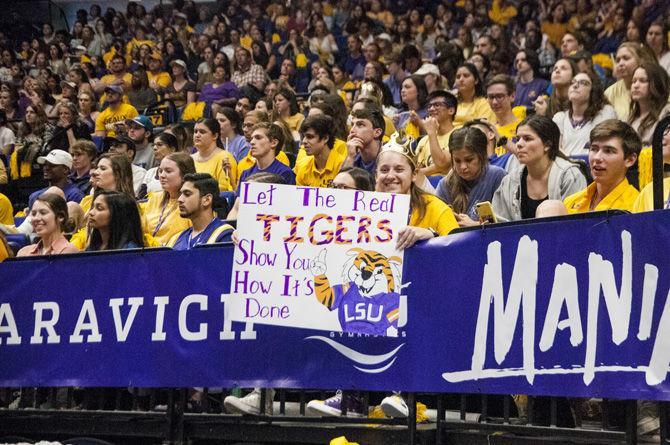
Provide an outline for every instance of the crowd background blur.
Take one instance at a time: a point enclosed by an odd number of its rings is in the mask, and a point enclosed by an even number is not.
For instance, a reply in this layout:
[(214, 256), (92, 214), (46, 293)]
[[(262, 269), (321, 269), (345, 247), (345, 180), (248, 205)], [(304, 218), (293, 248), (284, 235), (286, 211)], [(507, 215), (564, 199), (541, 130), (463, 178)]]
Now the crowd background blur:
[[(477, 208), (484, 203), (503, 221), (608, 209), (651, 211), (651, 138), (658, 123), (670, 110), (670, 0), (302, 0), (214, 1), (176, 0), (149, 6), (141, 2), (87, 4), (76, 9), (73, 20), (7, 27), (0, 30), (0, 233), (26, 235), (21, 256), (148, 247), (166, 245), (183, 250), (205, 243), (235, 240), (232, 224), (239, 182), (249, 180), (409, 194), (412, 204), (408, 227), (400, 228), (399, 248), (483, 222)], [(642, 406), (637, 427), (653, 433), (659, 420)], [(233, 406), (256, 406), (260, 393), (256, 390)], [(663, 138), (665, 162), (670, 163), (670, 131)], [(401, 397), (388, 400), (394, 412), (404, 411)], [(664, 182), (664, 200), (670, 190), (670, 177)], [(523, 396), (516, 397), (517, 409), (524, 410)], [(322, 402), (332, 407), (339, 403), (336, 397)], [(3, 243), (0, 258), (12, 253)]]

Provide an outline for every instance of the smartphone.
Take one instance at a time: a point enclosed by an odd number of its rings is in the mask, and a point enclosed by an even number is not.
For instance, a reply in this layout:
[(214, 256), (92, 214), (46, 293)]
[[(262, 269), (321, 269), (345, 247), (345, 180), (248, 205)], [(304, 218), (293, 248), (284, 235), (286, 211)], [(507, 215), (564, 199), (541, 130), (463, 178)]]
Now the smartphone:
[(480, 202), (476, 204), (476, 212), (479, 217), (481, 223), (498, 223), (492, 207), (491, 203), (487, 201), (483, 201), (485, 202)]

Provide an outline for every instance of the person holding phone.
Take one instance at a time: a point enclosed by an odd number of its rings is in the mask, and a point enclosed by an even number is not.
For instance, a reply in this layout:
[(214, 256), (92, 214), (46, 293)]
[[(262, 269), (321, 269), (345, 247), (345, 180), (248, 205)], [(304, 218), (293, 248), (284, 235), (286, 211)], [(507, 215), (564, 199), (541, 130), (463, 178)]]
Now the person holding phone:
[(440, 182), (437, 187), (437, 196), (450, 205), (455, 213), (456, 219), (461, 227), (478, 225), (482, 222), (477, 212), (477, 204), (491, 201), (506, 174), (504, 169), (489, 164), (487, 150), (487, 136), (478, 128), (472, 126), (458, 129), (453, 131), (449, 139), (449, 150), (452, 160), (452, 170)]

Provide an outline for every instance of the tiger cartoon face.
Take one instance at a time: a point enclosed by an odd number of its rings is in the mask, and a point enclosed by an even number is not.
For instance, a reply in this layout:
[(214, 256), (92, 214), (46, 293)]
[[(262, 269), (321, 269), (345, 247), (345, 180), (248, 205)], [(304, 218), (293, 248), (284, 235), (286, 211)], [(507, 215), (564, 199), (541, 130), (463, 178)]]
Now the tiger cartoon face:
[(347, 279), (356, 285), (361, 295), (365, 297), (369, 297), (383, 293), (390, 293), (395, 292), (399, 289), (397, 281), (399, 276), (400, 271), (401, 259), (397, 257), (387, 257), (377, 252), (355, 248), (348, 251), (351, 258), (345, 265), (344, 272)]

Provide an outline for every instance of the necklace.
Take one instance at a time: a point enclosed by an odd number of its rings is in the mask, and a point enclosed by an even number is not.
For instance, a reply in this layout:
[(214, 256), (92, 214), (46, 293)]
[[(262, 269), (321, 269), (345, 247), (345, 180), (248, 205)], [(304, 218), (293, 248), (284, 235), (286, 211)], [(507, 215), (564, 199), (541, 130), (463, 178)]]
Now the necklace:
[(584, 118), (577, 120), (576, 120), (571, 117), (570, 116), (570, 121), (573, 128), (575, 129), (579, 129), (584, 126), (587, 122), (585, 118)]

